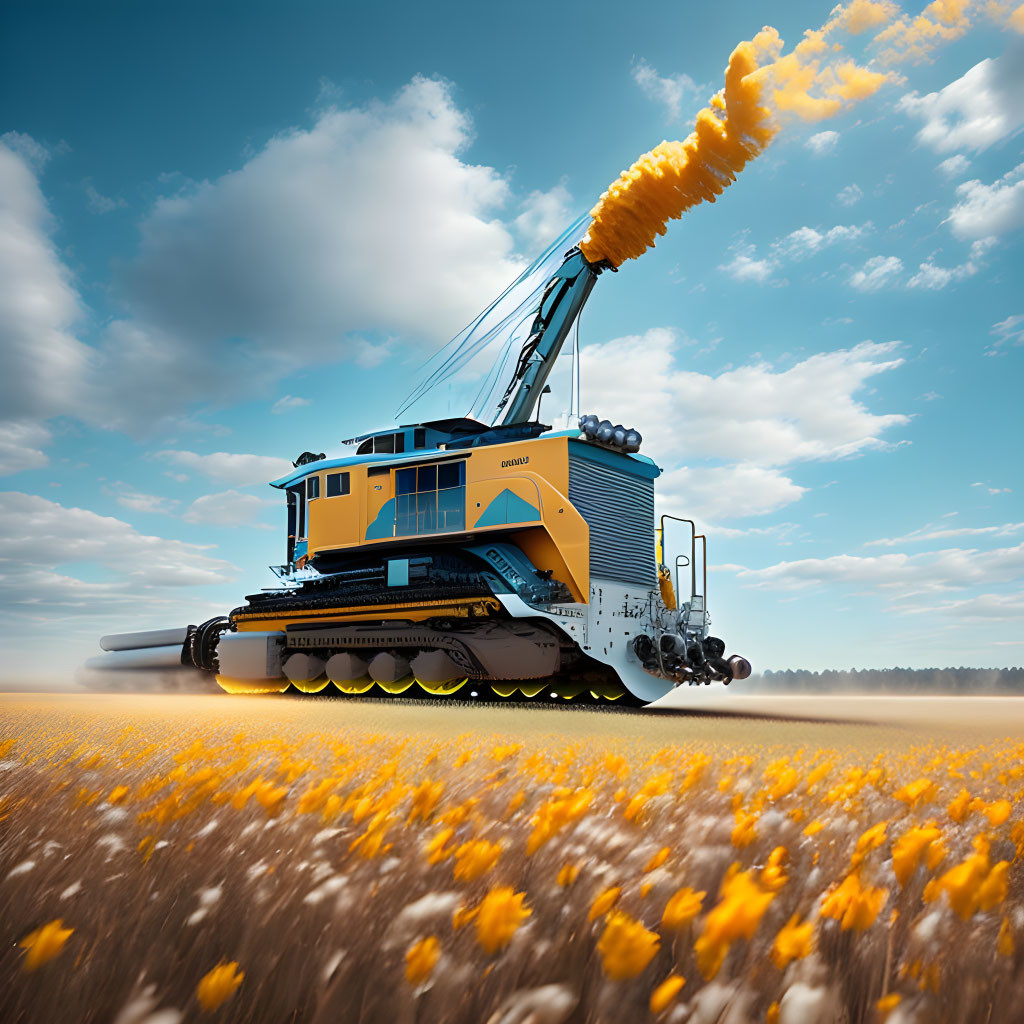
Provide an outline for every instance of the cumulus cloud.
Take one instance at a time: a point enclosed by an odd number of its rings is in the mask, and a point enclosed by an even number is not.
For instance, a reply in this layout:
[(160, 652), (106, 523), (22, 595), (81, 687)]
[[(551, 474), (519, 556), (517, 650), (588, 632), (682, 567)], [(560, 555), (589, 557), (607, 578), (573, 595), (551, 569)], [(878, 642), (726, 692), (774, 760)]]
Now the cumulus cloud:
[(871, 225), (837, 225), (824, 231), (806, 226), (797, 229), (775, 243), (773, 248), (779, 257), (801, 258), (818, 252), (824, 248), (838, 242), (855, 241), (863, 236)]
[(903, 544), (948, 539), (956, 537), (966, 537), (987, 536), (998, 537), (1011, 536), (1024, 530), (1024, 521), (984, 527), (943, 527), (939, 524), (931, 524), (895, 538), (881, 538), (866, 542), (865, 547), (877, 546), (892, 547)]
[[(783, 371), (761, 362), (710, 375), (679, 367), (675, 359), (680, 342), (675, 331), (661, 327), (582, 350), (583, 408), (626, 425), (644, 425), (644, 450), (668, 469), (660, 490), (680, 508), (688, 508), (707, 520), (765, 513), (799, 499), (804, 490), (785, 473), (786, 468), (803, 461), (838, 459), (891, 446), (884, 435), (909, 420), (902, 414), (873, 414), (857, 396), (871, 378), (902, 365), (892, 344), (863, 343), (851, 349), (814, 355)], [(681, 465), (678, 439), (685, 438), (686, 465)]]
[(900, 553), (870, 556), (839, 555), (782, 562), (760, 569), (730, 566), (742, 584), (760, 589), (791, 591), (827, 584), (849, 584), (905, 596), (1014, 581), (1024, 577), (1024, 543), (1015, 546), (990, 550), (952, 548), (911, 555)]
[(172, 464), (201, 474), (209, 479), (226, 486), (243, 486), (267, 483), (288, 473), (294, 468), (291, 461), (282, 458), (252, 454), (219, 452), (203, 455), (188, 450), (164, 450), (156, 453), (156, 457)]
[[(1006, 594), (987, 593), (960, 600), (931, 603), (906, 603), (897, 605), (895, 610), (903, 614), (927, 614), (945, 617), (958, 622), (968, 621), (983, 622), (999, 621), (1024, 623), (1024, 592)], [(995, 641), (1001, 646), (1024, 641)]]
[(306, 407), (312, 404), (312, 399), (307, 397), (293, 396), (289, 394), (284, 396), (276, 401), (271, 408), (271, 414), (280, 414), (291, 411), (298, 408)]
[(51, 439), (50, 431), (42, 425), (28, 420), (14, 420), (12, 421), (0, 421), (0, 476), (13, 474), (26, 470), (40, 468), (48, 464), (48, 457), (42, 449)]
[(667, 119), (671, 121), (681, 118), (683, 101), (686, 96), (696, 96), (698, 87), (691, 77), (683, 73), (661, 76), (643, 58), (635, 63), (632, 73), (634, 80), (648, 98), (664, 107)]
[(521, 203), (521, 211), (513, 222), (518, 237), (527, 252), (539, 253), (545, 249), (570, 225), (572, 197), (564, 180), (548, 191), (534, 191)]
[(1024, 123), (1024, 46), (1019, 44), (1001, 57), (982, 60), (959, 78), (938, 91), (921, 96), (914, 92), (901, 97), (897, 109), (924, 122), (917, 135), (918, 141), (938, 152), (948, 152), (959, 149), (982, 150), (1016, 132)]
[(769, 258), (757, 258), (755, 245), (745, 244), (736, 249), (732, 259), (728, 262), (719, 266), (719, 269), (724, 271), (737, 281), (763, 283), (770, 279), (775, 268), (775, 262)]
[[(36, 176), (46, 162), (47, 152), (29, 137), (10, 132), (0, 138), (0, 421), (7, 421), (6, 431), (35, 429), (35, 445), (45, 443), (38, 429), (26, 426), (29, 420), (47, 418), (78, 406), (78, 386), (88, 363), (88, 350), (71, 332), (82, 311), (78, 293), (53, 241), (54, 224)], [(20, 421), (22, 427), (12, 426), (10, 421)]]
[(955, 236), (965, 239), (976, 239), (1005, 234), (1024, 226), (1024, 162), (990, 185), (985, 184), (976, 179), (960, 184), (957, 188), (958, 201), (951, 211), (948, 219)]
[(854, 272), (850, 279), (850, 285), (861, 291), (869, 292), (878, 290), (892, 282), (903, 271), (903, 264), (899, 257), (878, 255), (868, 259), (860, 270)]
[(873, 43), (880, 48), (879, 58), (883, 63), (892, 64), (906, 62), (919, 63), (929, 59), (933, 51), (943, 44), (960, 38), (970, 26), (969, 3), (964, 0), (933, 0), (917, 15), (901, 14), (898, 18), (876, 35)]
[(953, 267), (942, 267), (929, 260), (920, 265), (917, 273), (911, 277), (907, 283), (908, 287), (929, 290), (939, 290), (952, 283), (960, 281), (975, 275), (982, 267), (981, 261), (986, 251), (996, 242), (996, 238), (984, 238), (972, 243), (968, 257), (963, 263)]
[(170, 514), (178, 503), (175, 499), (133, 491), (127, 488), (122, 484), (115, 484), (116, 500), (118, 504), (133, 511), (148, 513)]
[(833, 130), (826, 130), (814, 134), (805, 141), (804, 146), (817, 156), (822, 156), (832, 152), (835, 148), (838, 142), (840, 137), (839, 133)]
[(969, 167), (971, 162), (967, 157), (962, 154), (956, 154), (943, 161), (938, 165), (938, 169), (941, 173), (950, 178), (961, 177)]
[(283, 508), (283, 502), (267, 499), (233, 490), (228, 490), (197, 498), (184, 513), (183, 518), (188, 522), (230, 527), (247, 526), (254, 526), (261, 529), (273, 529), (272, 525), (258, 521), (268, 507)]
[(499, 217), (511, 198), (507, 180), (494, 169), (464, 160), (472, 129), (444, 82), (417, 77), (390, 100), (356, 108), (331, 107), (318, 112), (311, 126), (287, 131), (271, 139), (238, 169), (159, 199), (143, 220), (138, 255), (121, 276), (121, 295), (130, 313), (111, 324), (100, 344), (102, 363), (91, 392), (93, 417), (135, 430), (192, 402), (233, 399), (268, 387), (275, 378), (302, 365), (340, 359), (366, 359), (380, 339), (363, 337), (368, 332), (430, 346), (451, 336), (520, 271), (513, 234)]
[(851, 184), (841, 189), (836, 198), (839, 203), (844, 206), (852, 206), (863, 197), (863, 191), (855, 184)]
[[(79, 580), (76, 585), (78, 594), (88, 594), (91, 587), (143, 595), (164, 587), (188, 587), (227, 582), (235, 578), (237, 570), (227, 561), (210, 556), (205, 547), (137, 532), (129, 523), (81, 508), (67, 507), (35, 495), (14, 492), (0, 492), (0, 562), (19, 567), (10, 577), (17, 579), (21, 572), (33, 573), (40, 583), (71, 579), (63, 569), (71, 564), (99, 565), (118, 581), (110, 585)], [(48, 600), (46, 589), (41, 593), (27, 584), (22, 591), (12, 585), (6, 599), (13, 605), (37, 605)]]

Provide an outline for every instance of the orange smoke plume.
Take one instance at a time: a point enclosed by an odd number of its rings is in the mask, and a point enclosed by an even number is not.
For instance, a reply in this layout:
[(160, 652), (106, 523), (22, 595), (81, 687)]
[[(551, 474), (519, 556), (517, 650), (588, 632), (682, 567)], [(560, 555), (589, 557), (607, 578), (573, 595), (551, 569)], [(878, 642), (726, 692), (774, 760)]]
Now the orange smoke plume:
[(609, 187), (591, 213), (592, 223), (579, 248), (590, 262), (605, 260), (617, 268), (624, 260), (640, 256), (666, 228), (666, 224), (704, 200), (713, 202), (750, 160), (765, 150), (779, 128), (776, 114), (793, 114), (809, 121), (830, 117), (851, 104), (872, 95), (890, 76), (839, 58), (841, 48), (827, 38), (836, 29), (856, 34), (889, 22), (898, 10), (889, 0), (853, 0), (849, 5), (837, 7), (822, 29), (808, 31), (791, 53), (782, 55), (783, 43), (775, 29), (766, 26), (753, 40), (740, 43), (730, 57), (723, 88), (697, 116), (695, 130), (682, 142), (665, 142), (642, 156)]

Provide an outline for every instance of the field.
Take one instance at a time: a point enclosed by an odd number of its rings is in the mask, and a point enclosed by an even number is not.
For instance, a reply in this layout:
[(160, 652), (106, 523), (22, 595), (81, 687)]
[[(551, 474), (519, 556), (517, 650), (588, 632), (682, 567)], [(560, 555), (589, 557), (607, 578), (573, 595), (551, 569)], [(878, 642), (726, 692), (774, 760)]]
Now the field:
[(162, 1023), (206, 1019), (279, 1022), (657, 1022), (1006, 1021), (1018, 1018), (1024, 998), (1024, 700), (729, 699), (729, 711), (648, 713), (217, 696), (3, 694), (0, 705), (0, 1021)]

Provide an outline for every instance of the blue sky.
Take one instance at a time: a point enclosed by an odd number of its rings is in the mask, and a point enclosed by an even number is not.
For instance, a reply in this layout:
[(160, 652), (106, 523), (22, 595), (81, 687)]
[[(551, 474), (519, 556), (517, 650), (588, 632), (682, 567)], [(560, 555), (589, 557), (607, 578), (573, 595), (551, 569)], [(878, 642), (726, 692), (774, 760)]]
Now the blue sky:
[[(361, 7), (322, 3), (37, 3), (6, 3), (0, 18), (0, 573), (8, 677), (63, 674), (94, 651), (99, 633), (199, 621), (273, 581), (265, 566), (284, 560), (284, 510), (267, 484), (304, 449), (340, 453), (342, 438), (389, 425), (424, 361), (601, 194), (618, 172), (664, 138), (682, 138), (721, 79), (731, 48), (770, 21), (791, 45), (830, 16), (828, 4), (722, 4), (705, 14), (686, 4), (518, 4), (513, 12), (474, 5)], [(601, 278), (582, 317), (582, 408), (638, 428), (661, 467), (662, 510), (699, 518), (711, 536), (709, 600), (716, 631), (760, 668), (1019, 664), (1024, 650), (1024, 525), (1021, 414), (1024, 38), (1002, 15), (968, 9), (942, 45), (894, 63), (863, 38), (852, 49), (893, 78), (872, 97), (822, 123), (789, 123), (716, 203), (690, 211), (644, 256)], [(422, 401), (416, 418), (467, 411), (471, 377)], [(546, 416), (563, 407), (557, 388)]]

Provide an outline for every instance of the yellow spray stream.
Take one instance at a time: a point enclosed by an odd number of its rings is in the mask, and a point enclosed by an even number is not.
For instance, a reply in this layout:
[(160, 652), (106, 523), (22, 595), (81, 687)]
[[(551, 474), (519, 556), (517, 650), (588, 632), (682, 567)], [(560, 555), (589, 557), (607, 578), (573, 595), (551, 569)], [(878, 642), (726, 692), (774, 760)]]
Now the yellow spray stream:
[(664, 142), (641, 157), (611, 185), (591, 212), (592, 223), (579, 248), (590, 262), (606, 261), (615, 267), (642, 254), (666, 228), (666, 224), (699, 203), (716, 199), (748, 162), (763, 152), (779, 129), (778, 115), (794, 115), (806, 120), (821, 120), (876, 92), (892, 73), (871, 70), (839, 56), (843, 48), (829, 38), (836, 30), (855, 34), (888, 22), (898, 9), (887, 1), (855, 0), (845, 7), (837, 7), (822, 28), (808, 31), (790, 54), (782, 54), (783, 43), (775, 29), (767, 26), (752, 40), (740, 43), (729, 58), (724, 87), (697, 116), (694, 131), (683, 141)]

